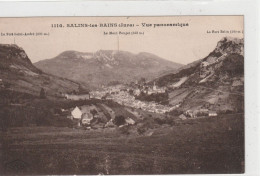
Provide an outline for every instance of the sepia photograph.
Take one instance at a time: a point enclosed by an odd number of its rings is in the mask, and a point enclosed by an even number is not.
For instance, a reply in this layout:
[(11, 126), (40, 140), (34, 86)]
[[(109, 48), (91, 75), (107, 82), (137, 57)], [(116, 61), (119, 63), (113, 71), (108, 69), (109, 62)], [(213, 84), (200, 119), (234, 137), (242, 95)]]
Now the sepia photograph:
[(111, 17), (38, 17), (0, 18), (0, 136), (1, 140), (0, 151), (0, 175), (114, 175), (205, 174), (244, 174), (245, 167), (244, 48), (244, 16), (161, 16)]

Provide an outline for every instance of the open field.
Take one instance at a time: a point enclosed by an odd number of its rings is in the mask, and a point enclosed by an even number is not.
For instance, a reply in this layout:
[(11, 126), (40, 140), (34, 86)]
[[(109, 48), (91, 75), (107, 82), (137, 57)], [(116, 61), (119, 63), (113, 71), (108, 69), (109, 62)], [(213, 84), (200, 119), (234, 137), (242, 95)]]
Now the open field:
[(152, 136), (143, 136), (132, 133), (128, 135), (123, 134), (118, 128), (110, 129), (85, 130), (62, 127), (22, 127), (10, 128), (5, 132), (1, 132), (1, 141), (0, 166), (1, 174), (97, 174), (101, 173), (106, 174), (154, 174), (223, 173), (240, 173), (244, 171), (244, 117), (241, 115), (226, 115), (221, 117), (181, 121), (173, 125), (163, 125), (155, 129)]

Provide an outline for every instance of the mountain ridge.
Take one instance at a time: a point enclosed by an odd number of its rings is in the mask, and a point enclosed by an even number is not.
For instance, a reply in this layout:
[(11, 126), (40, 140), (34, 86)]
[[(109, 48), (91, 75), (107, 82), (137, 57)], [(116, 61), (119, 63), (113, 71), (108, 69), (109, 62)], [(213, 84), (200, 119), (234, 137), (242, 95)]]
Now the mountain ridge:
[(55, 57), (51, 59), (44, 60), (34, 63), (35, 66), (44, 71), (58, 76), (62, 76), (88, 85), (97, 86), (106, 85), (112, 82), (117, 81), (122, 83), (134, 81), (143, 77), (147, 79), (155, 78), (153, 77), (163, 71), (172, 70), (180, 67), (182, 65), (161, 58), (153, 54), (142, 52), (135, 54), (127, 51), (105, 50), (99, 50), (94, 53), (73, 51), (65, 51), (61, 53)]

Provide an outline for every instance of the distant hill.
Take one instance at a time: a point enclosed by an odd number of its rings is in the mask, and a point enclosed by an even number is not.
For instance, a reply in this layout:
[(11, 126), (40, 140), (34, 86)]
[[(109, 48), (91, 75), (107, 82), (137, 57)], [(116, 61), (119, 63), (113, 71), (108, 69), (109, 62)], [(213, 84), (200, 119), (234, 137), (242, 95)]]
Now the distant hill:
[(0, 73), (1, 85), (5, 85), (0, 88), (1, 89), (5, 89), (21, 92), (27, 93), (38, 96), (42, 87), (49, 96), (53, 96), (58, 95), (61, 91), (62, 93), (69, 92), (79, 89), (80, 84), (73, 81), (48, 74), (44, 73), (33, 65), (24, 50), (16, 45), (0, 44)]
[(204, 58), (182, 67), (178, 70), (172, 73), (161, 76), (150, 82), (152, 84), (154, 81), (159, 87), (165, 86), (170, 88), (169, 95), (169, 100), (170, 104), (175, 105), (180, 104), (182, 109), (187, 110), (194, 110), (202, 108), (207, 108), (211, 110), (222, 111), (222, 112), (226, 111), (243, 112), (244, 108), (244, 40), (242, 39), (225, 37), (217, 43), (216, 47), (208, 56)]
[(162, 73), (166, 71), (175, 70), (183, 65), (165, 60), (155, 55), (148, 53), (143, 52), (138, 54), (133, 54), (129, 52), (124, 51), (104, 50), (100, 50), (94, 53), (87, 53), (75, 51), (66, 51), (62, 53), (54, 58), (40, 61), (34, 64), (38, 68), (48, 73), (84, 83), (90, 86), (98, 87), (102, 85), (107, 85), (113, 83), (127, 83), (138, 80), (142, 77), (150, 80), (155, 78)]

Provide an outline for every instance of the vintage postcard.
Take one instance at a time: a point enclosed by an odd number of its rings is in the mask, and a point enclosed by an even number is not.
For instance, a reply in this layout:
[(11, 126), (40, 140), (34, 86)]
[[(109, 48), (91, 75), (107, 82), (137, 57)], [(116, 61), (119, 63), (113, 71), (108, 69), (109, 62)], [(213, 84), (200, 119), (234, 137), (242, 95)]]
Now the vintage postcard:
[(40, 17), (0, 18), (0, 132), (1, 136), (0, 155), (0, 175), (80, 174), (89, 175), (104, 175), (169, 174), (231, 174), (244, 173), (245, 164), (244, 115), (244, 16), (159, 16), (147, 17)]

